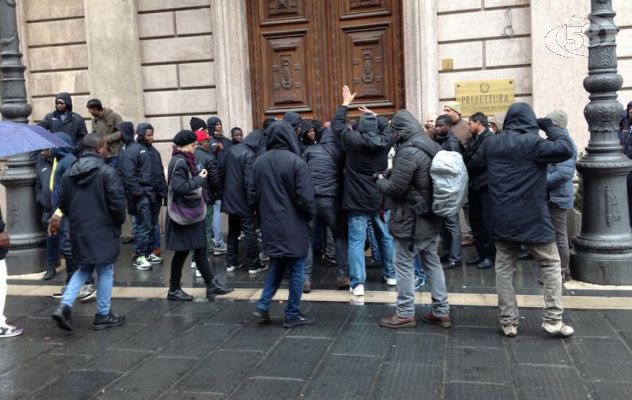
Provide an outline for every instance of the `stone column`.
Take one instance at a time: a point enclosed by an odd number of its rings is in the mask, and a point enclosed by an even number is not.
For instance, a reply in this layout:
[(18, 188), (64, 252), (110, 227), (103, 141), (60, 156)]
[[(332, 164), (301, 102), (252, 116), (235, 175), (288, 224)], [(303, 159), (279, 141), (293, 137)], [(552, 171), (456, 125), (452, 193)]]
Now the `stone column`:
[(421, 1), (417, 0), (403, 0), (404, 49), (406, 94), (406, 107), (414, 116), (420, 120), (429, 114), (439, 112), (439, 74), (438, 70), (439, 62), (437, 34), (437, 5), (436, 0)]
[[(579, 151), (583, 151), (589, 136), (586, 123), (582, 117), (585, 104), (586, 92), (581, 84), (581, 80), (587, 73), (587, 50), (584, 46), (582, 28), (588, 21), (580, 16), (588, 15), (590, 11), (590, 0), (575, 0), (571, 9), (567, 3), (547, 0), (532, 0), (530, 5), (531, 15), (532, 88), (533, 106), (536, 115), (543, 116), (556, 109), (564, 109), (569, 116), (568, 130), (576, 142)], [(569, 51), (563, 50), (564, 45)]]
[[(137, 12), (134, 0), (84, 0), (85, 25), (88, 54), (89, 78), (92, 96), (100, 99), (106, 107), (111, 108), (120, 114), (124, 120), (130, 120), (137, 124), (144, 119), (143, 77), (141, 71), (141, 53), (137, 22)], [(85, 107), (85, 104), (76, 106)]]
[[(213, 36), (214, 43), (217, 101), (218, 116), (222, 119), (225, 131), (231, 127), (238, 126), (242, 128), (246, 134), (253, 129), (248, 41), (248, 30), (246, 18), (246, 8), (244, 0), (212, 0)], [(254, 121), (254, 126), (258, 126), (263, 121)]]

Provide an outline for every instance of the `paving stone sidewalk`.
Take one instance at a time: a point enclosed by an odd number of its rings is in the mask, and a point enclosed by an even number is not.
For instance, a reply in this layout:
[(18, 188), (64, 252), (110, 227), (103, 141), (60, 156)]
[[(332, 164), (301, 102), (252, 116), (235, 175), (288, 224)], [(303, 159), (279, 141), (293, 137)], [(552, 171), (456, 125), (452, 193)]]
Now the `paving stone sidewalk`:
[(57, 301), (44, 297), (9, 297), (6, 310), (9, 320), (26, 329), (25, 336), (0, 341), (0, 398), (5, 399), (303, 399), (464, 399), (471, 400), (544, 399), (569, 400), (588, 399), (629, 400), (632, 396), (632, 311), (567, 311), (565, 320), (576, 328), (577, 336), (564, 340), (548, 338), (540, 329), (540, 310), (524, 309), (518, 338), (503, 338), (496, 329), (496, 309), (483, 307), (452, 307), (454, 326), (448, 330), (419, 322), (416, 328), (394, 331), (378, 327), (376, 321), (394, 311), (392, 306), (376, 304), (363, 306), (335, 303), (304, 303), (303, 310), (317, 318), (316, 325), (286, 331), (281, 325), (283, 304), (275, 303), (271, 314), (278, 316), (269, 324), (260, 324), (251, 317), (253, 303), (225, 301), (182, 303), (154, 300), (114, 299), (114, 311), (127, 315), (128, 323), (122, 327), (97, 332), (90, 329), (95, 303), (77, 304), (74, 311), (75, 333), (69, 335), (57, 329), (50, 317)]

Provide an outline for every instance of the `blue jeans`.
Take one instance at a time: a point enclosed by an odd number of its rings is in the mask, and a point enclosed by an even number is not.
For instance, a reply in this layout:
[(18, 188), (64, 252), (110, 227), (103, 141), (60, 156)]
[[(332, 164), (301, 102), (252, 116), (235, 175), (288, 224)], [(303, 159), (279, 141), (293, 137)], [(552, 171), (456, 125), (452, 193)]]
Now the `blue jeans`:
[(213, 214), (212, 218), (213, 236), (214, 243), (215, 247), (223, 247), (224, 243), (223, 237), (221, 229), (221, 200), (216, 200), (213, 204)]
[(426, 280), (426, 276), (421, 266), (419, 255), (417, 255), (414, 260), (415, 276), (417, 278), (421, 279)]
[(305, 258), (275, 257), (270, 260), (270, 270), (264, 284), (263, 292), (261, 298), (257, 301), (256, 306), (259, 309), (267, 312), (269, 309), (269, 304), (279, 287), (285, 274), (286, 269), (289, 269), (289, 289), (288, 302), (285, 311), (285, 319), (290, 320), (296, 318), (299, 312), (304, 280), (304, 269)]
[(146, 256), (151, 253), (155, 239), (155, 226), (158, 222), (158, 217), (160, 209), (159, 205), (152, 203), (146, 195), (136, 201), (135, 206), (135, 213), (132, 217), (133, 222), (132, 233), (134, 241), (134, 246), (136, 253), (142, 256)]
[(97, 314), (104, 315), (108, 315), (110, 311), (111, 294), (113, 283), (113, 264), (105, 264), (103, 265), (82, 265), (78, 266), (65, 290), (61, 304), (71, 307), (76, 299), (82, 286), (91, 275), (95, 267), (97, 272), (97, 301), (96, 308)]
[(47, 235), (46, 242), (47, 265), (50, 267), (57, 267), (60, 257), (60, 248), (59, 241), (60, 243), (59, 234), (53, 236)]
[(154, 225), (152, 231), (152, 237), (150, 245), (151, 249), (160, 249), (161, 245), (161, 238), (160, 223), (158, 220)]
[[(388, 225), (380, 220), (379, 212), (349, 212), (348, 217), (348, 252), (349, 270), (351, 282), (351, 286), (354, 287), (359, 284), (364, 284), (366, 279), (366, 272), (364, 246), (366, 239), (368, 221), (372, 223), (374, 231), (383, 261), (382, 273), (385, 278), (395, 278), (395, 272), (393, 262), (393, 238), (388, 231)], [(385, 218), (387, 222), (389, 216), (387, 211)]]
[(367, 234), (369, 239), (369, 243), (371, 252), (371, 260), (374, 262), (381, 262), (382, 260), (377, 241), (371, 222), (370, 224), (367, 224)]

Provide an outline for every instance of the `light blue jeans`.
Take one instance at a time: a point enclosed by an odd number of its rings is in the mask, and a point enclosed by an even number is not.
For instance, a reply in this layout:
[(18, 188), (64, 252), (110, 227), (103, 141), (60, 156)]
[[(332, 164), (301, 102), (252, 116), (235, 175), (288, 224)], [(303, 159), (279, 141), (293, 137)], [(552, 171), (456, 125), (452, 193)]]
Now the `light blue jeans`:
[(364, 247), (367, 235), (367, 224), (371, 221), (383, 262), (382, 273), (385, 278), (395, 278), (395, 272), (393, 264), (393, 238), (388, 231), (388, 224), (389, 212), (385, 214), (386, 223), (381, 222), (379, 212), (348, 212), (348, 253), (349, 271), (352, 288), (359, 284), (364, 284), (366, 280), (366, 271)]
[(223, 237), (221, 229), (221, 200), (216, 200), (213, 204), (213, 214), (212, 219), (213, 233), (213, 237), (215, 248), (222, 247), (224, 243)]
[(103, 264), (101, 265), (79, 265), (73, 274), (65, 290), (61, 304), (71, 307), (76, 299), (81, 288), (96, 267), (97, 273), (97, 295), (96, 310), (98, 315), (108, 315), (110, 311), (111, 294), (113, 283), (113, 264)]

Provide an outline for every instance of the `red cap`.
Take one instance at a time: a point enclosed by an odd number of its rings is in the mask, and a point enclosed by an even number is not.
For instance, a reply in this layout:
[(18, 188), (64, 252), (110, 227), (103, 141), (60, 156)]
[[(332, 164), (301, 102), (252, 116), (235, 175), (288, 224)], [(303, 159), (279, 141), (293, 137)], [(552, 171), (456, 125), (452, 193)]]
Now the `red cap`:
[(194, 132), (196, 134), (197, 138), (197, 142), (201, 142), (209, 139), (208, 135), (206, 131), (202, 129), (201, 129)]

